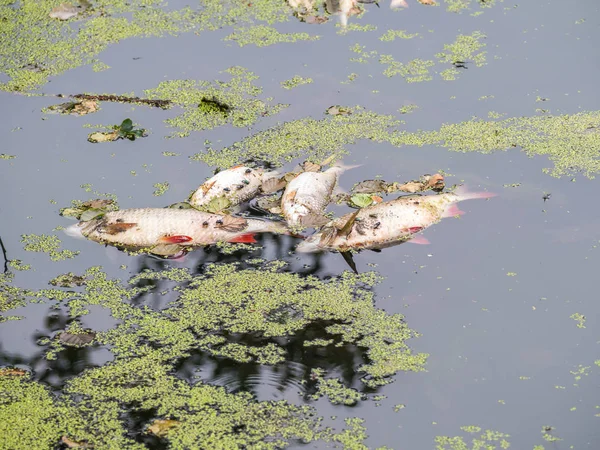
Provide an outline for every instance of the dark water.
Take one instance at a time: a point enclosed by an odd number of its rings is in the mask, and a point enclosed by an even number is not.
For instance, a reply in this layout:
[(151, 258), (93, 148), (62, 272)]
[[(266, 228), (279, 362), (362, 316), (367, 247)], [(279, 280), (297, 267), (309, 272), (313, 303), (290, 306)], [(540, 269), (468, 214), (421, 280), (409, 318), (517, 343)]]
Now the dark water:
[[(494, 110), (509, 117), (534, 116), (536, 108), (547, 108), (557, 115), (597, 109), (600, 99), (598, 84), (600, 26), (596, 1), (500, 2), (480, 16), (448, 13), (444, 7), (428, 8), (412, 1), (408, 10), (393, 13), (385, 6), (369, 5), (367, 15), (349, 23), (376, 24), (379, 31), (336, 34), (335, 20), (318, 27), (319, 41), (240, 48), (221, 40), (227, 33), (184, 34), (177, 37), (134, 39), (109, 47), (100, 57), (112, 69), (95, 74), (87, 65), (51, 79), (41, 92), (137, 92), (173, 78), (218, 79), (222, 70), (237, 64), (257, 73), (264, 97), (292, 105), (276, 116), (262, 120), (249, 129), (226, 126), (180, 139), (162, 139), (172, 131), (162, 122), (176, 112), (106, 103), (97, 114), (81, 117), (44, 116), (39, 110), (56, 102), (56, 98), (0, 94), (2, 153), (17, 155), (15, 160), (0, 161), (0, 232), (9, 258), (33, 265), (34, 270), (16, 273), (15, 284), (33, 289), (45, 287), (48, 280), (63, 273), (101, 264), (110, 276), (125, 277), (146, 268), (187, 267), (200, 272), (204, 263), (238, 261), (240, 254), (228, 256), (201, 250), (190, 255), (183, 263), (158, 261), (144, 256), (132, 256), (92, 243), (61, 236), (63, 247), (82, 252), (74, 259), (50, 264), (47, 255), (23, 251), (21, 234), (52, 234), (53, 228), (71, 224), (57, 212), (75, 198), (94, 198), (79, 187), (89, 182), (96, 191), (117, 194), (121, 207), (162, 206), (181, 201), (215, 169), (186, 158), (202, 149), (205, 138), (225, 146), (277, 123), (309, 116), (320, 119), (331, 104), (359, 105), (379, 113), (394, 114), (400, 106), (415, 103), (420, 109), (401, 117), (407, 130), (436, 130), (444, 123), (458, 123)], [(356, 182), (379, 175), (388, 180), (406, 180), (444, 169), (449, 181), (499, 193), (493, 200), (466, 202), (460, 206), (468, 213), (459, 220), (447, 219), (424, 233), (432, 245), (401, 245), (379, 253), (365, 252), (354, 257), (360, 272), (376, 269), (385, 279), (375, 288), (377, 308), (405, 315), (408, 325), (422, 335), (410, 341), (412, 350), (430, 354), (424, 373), (397, 373), (395, 382), (377, 391), (386, 398), (349, 407), (331, 405), (326, 398), (311, 402), (320, 416), (365, 417), (368, 448), (433, 449), (435, 435), (460, 435), (460, 426), (473, 425), (510, 434), (511, 448), (595, 449), (600, 447), (598, 380), (598, 322), (597, 281), (600, 235), (600, 215), (595, 200), (596, 181), (579, 176), (556, 179), (541, 172), (552, 165), (545, 157), (529, 158), (517, 149), (485, 155), (456, 153), (432, 146), (399, 148), (362, 140), (348, 147), (347, 163), (363, 165), (342, 175), (341, 186), (348, 189)], [(350, 385), (360, 387), (355, 371), (362, 352), (348, 347), (339, 352), (305, 352), (291, 340), (289, 347), (290, 361), (275, 367), (236, 363), (198, 353), (177, 369), (184, 379), (196, 376), (234, 391), (249, 390), (260, 400), (283, 399), (296, 403), (307, 401), (301, 381), (309, 376), (311, 366), (330, 367)], [(0, 324), (0, 365), (20, 364), (33, 368), (38, 379), (58, 389), (69, 376), (113, 359), (110, 351), (100, 348), (70, 349), (58, 361), (46, 361), (36, 339), (64, 328), (68, 320), (64, 312), (47, 304), (31, 304), (8, 313), (26, 318)], [(349, 46), (357, 43), (404, 61), (431, 57), (460, 33), (467, 34), (480, 29), (486, 36), (487, 65), (462, 70), (458, 80), (407, 84), (401, 77), (386, 78), (380, 63), (351, 64)], [(254, 256), (289, 261), (291, 271), (326, 277), (339, 274), (348, 268), (338, 253), (318, 256), (290, 254), (298, 240), (265, 236)], [(81, 125), (114, 123), (128, 116), (152, 132), (142, 141), (92, 145), (85, 141), (90, 130)], [(99, 308), (83, 318), (83, 324), (100, 332), (116, 322)], [(381, 43), (377, 38), (388, 28), (421, 33), (421, 38)], [(314, 83), (285, 92), (278, 84), (296, 75), (314, 78)], [(316, 27), (294, 21), (277, 25), (281, 32), (301, 32)], [(136, 300), (153, 308), (162, 308), (166, 300), (149, 294)], [(548, 424), (563, 441), (544, 443), (540, 430)], [(152, 196), (154, 182), (169, 181), (170, 189), (161, 197)], [(581, 365), (592, 368), (579, 382), (572, 373)], [(576, 312), (587, 317), (583, 329), (570, 316)], [(360, 75), (352, 84), (339, 84), (352, 72)], [(165, 158), (162, 151), (182, 153), (179, 157)], [(535, 101), (538, 96), (550, 99), (542, 104)], [(407, 406), (394, 414), (396, 404)], [(519, 188), (503, 187), (518, 182)]]

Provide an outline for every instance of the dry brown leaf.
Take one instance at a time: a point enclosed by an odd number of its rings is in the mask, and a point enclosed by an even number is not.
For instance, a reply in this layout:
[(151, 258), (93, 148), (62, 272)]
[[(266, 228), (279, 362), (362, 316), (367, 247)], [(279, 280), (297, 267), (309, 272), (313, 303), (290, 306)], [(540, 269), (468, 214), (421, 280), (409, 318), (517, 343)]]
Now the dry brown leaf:
[(309, 161), (305, 161), (302, 166), (304, 172), (319, 172), (321, 169), (321, 165), (313, 163)]
[(83, 203), (82, 202), (82, 206), (93, 209), (103, 209), (109, 206), (114, 204), (114, 200), (110, 199), (96, 199), (94, 200), (87, 201)]
[(88, 141), (92, 143), (109, 142), (117, 140), (119, 136), (118, 130), (111, 132), (97, 132), (91, 133), (88, 137)]
[(180, 422), (176, 420), (172, 420), (168, 419), (169, 420), (158, 419), (153, 422), (151, 426), (148, 427), (147, 431), (159, 437), (163, 437), (167, 435), (171, 430), (179, 426)]
[(222, 217), (222, 219), (217, 223), (216, 227), (222, 229), (226, 231), (235, 232), (243, 231), (248, 226), (248, 222), (243, 218), (226, 215)]
[(60, 341), (65, 344), (69, 346), (73, 346), (78, 347), (86, 345), (92, 342), (96, 336), (96, 333), (92, 332), (87, 332), (75, 334), (70, 333), (66, 332), (62, 332), (59, 337)]
[(92, 448), (92, 446), (88, 443), (84, 441), (75, 441), (63, 435), (61, 438), (61, 442), (67, 446), (69, 448)]
[(63, 3), (58, 6), (52, 9), (49, 15), (52, 18), (63, 20), (67, 20), (75, 16), (80, 12), (80, 8), (77, 7), (70, 4)]
[(93, 100), (82, 100), (73, 106), (72, 113), (80, 115), (84, 115), (96, 112), (99, 108), (99, 103)]
[(1, 368), (0, 371), (0, 376), (24, 376), (28, 374), (29, 373), (25, 370), (17, 368)]

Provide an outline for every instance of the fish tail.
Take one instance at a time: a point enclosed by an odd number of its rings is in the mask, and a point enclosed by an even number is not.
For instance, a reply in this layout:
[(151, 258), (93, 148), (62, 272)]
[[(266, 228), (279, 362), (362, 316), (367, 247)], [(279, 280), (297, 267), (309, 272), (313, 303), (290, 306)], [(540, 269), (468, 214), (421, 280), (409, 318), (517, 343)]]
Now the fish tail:
[(458, 196), (458, 201), (468, 200), (473, 199), (485, 199), (497, 196), (497, 194), (489, 192), (485, 192), (481, 191), (479, 192), (469, 191), (465, 185), (460, 185), (452, 192)]

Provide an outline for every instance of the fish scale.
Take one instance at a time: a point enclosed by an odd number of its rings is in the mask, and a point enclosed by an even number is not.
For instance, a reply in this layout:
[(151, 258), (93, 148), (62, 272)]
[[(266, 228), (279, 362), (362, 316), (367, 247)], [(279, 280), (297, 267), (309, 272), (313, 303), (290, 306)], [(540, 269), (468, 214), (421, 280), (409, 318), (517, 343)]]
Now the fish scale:
[[(249, 219), (203, 212), (192, 209), (146, 208), (120, 210), (106, 213), (103, 217), (75, 225), (84, 237), (94, 241), (118, 246), (133, 247), (149, 247), (163, 243), (176, 243), (183, 246), (193, 246), (213, 244), (217, 242), (227, 242), (246, 234), (264, 232), (284, 233), (288, 230), (283, 224), (259, 219)], [(172, 241), (167, 240), (172, 237)]]

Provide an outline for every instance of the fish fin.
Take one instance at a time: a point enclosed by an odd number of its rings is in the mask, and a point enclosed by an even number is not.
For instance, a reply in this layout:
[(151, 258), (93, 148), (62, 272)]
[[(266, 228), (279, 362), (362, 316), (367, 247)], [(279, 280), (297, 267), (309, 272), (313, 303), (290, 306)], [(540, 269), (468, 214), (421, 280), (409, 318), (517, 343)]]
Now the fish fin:
[(355, 274), (358, 274), (357, 268), (355, 262), (354, 262), (352, 253), (348, 251), (344, 251), (346, 252), (341, 252), (342, 257), (352, 270)]
[(411, 234), (417, 233), (422, 230), (423, 230), (423, 227), (416, 226), (418, 227), (409, 227), (408, 230)]
[(284, 177), (278, 178), (274, 177), (276, 178), (271, 178), (262, 183), (261, 187), (261, 191), (266, 194), (274, 193), (282, 189), (287, 185), (287, 181)]
[(424, 245), (429, 245), (430, 243), (430, 241), (421, 235), (416, 235), (407, 241), (407, 242), (415, 244)]
[(465, 214), (465, 212), (459, 209), (457, 205), (456, 204), (452, 204), (447, 208), (441, 216), (442, 218), (446, 218), (458, 216)]
[(220, 219), (220, 223), (217, 223), (216, 227), (230, 232), (238, 232), (242, 231), (247, 228), (248, 224), (247, 220), (241, 217), (237, 217), (226, 215)]
[(475, 192), (469, 191), (465, 185), (460, 185), (452, 192), (459, 197), (459, 201), (473, 199), (484, 199), (491, 198), (497, 196), (497, 194), (489, 192)]
[(231, 243), (238, 243), (253, 244), (258, 242), (255, 238), (256, 233), (246, 233), (229, 240), (228, 242)]
[(170, 244), (176, 244), (189, 242), (193, 240), (193, 238), (189, 236), (183, 235), (167, 235), (158, 239), (159, 243)]
[(336, 156), (335, 154), (330, 156), (324, 160), (319, 164), (322, 168), (323, 167), (331, 163), (335, 160)]
[(357, 216), (360, 211), (360, 208), (353, 213), (352, 214), (348, 220), (340, 230), (337, 234), (343, 236), (348, 236), (352, 230), (352, 228), (355, 222), (355, 220)]
[(137, 223), (131, 223), (118, 222), (114, 223), (105, 225), (102, 227), (104, 232), (111, 235), (115, 235), (126, 231), (133, 227), (137, 226)]

